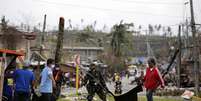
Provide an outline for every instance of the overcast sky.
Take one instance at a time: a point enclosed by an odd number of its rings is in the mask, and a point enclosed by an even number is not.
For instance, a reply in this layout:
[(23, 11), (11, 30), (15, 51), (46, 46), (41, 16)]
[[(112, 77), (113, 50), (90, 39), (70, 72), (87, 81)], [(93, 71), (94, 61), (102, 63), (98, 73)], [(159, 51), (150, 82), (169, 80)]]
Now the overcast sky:
[[(0, 7), (0, 16), (5, 15), (8, 20), (9, 18), (10, 23), (17, 24), (21, 23), (21, 22), (30, 24), (31, 26), (36, 25), (39, 23), (43, 24), (43, 18), (44, 14), (47, 14), (47, 21), (48, 29), (57, 28), (58, 20), (60, 16), (64, 17), (66, 21), (66, 26), (69, 18), (70, 20), (71, 18), (73, 26), (81, 25), (81, 19), (85, 19), (83, 25), (90, 24), (97, 20), (97, 24), (96, 28), (99, 29), (103, 28), (104, 24), (110, 27), (115, 24), (120, 22), (121, 18), (126, 22), (133, 22), (136, 26), (143, 25), (144, 30), (148, 24), (152, 24), (173, 25), (178, 24), (182, 22), (184, 17), (189, 17), (189, 4), (184, 7), (184, 1), (188, 0), (1, 0)], [(201, 23), (201, 7), (199, 7), (201, 4), (201, 0), (194, 0), (195, 4), (195, 14), (197, 23)]]

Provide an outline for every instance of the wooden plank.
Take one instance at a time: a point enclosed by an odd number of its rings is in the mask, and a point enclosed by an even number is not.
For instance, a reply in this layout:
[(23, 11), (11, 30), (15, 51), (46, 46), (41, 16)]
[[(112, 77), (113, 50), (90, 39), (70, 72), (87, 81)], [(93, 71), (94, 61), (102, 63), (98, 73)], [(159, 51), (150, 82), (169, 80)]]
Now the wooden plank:
[(1, 67), (0, 76), (0, 101), (2, 101), (3, 90), (4, 76), (4, 72), (7, 65), (6, 57), (6, 53), (3, 53), (3, 61), (1, 61), (0, 69)]
[(24, 54), (19, 52), (17, 52), (14, 50), (1, 49), (0, 50), (0, 56), (2, 56), (4, 52), (5, 54), (6, 52), (7, 56), (11, 55), (24, 56)]

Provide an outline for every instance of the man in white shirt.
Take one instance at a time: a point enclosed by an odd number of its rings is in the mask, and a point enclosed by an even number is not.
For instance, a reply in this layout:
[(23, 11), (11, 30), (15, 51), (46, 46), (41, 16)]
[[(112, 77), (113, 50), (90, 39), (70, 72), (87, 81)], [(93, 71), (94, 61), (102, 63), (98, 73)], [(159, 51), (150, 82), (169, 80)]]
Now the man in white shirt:
[(42, 95), (41, 97), (41, 101), (51, 101), (52, 94), (53, 90), (53, 87), (57, 86), (56, 85), (55, 81), (53, 77), (52, 69), (54, 66), (54, 61), (53, 59), (49, 59), (48, 58), (46, 67), (42, 70), (41, 75), (40, 91)]

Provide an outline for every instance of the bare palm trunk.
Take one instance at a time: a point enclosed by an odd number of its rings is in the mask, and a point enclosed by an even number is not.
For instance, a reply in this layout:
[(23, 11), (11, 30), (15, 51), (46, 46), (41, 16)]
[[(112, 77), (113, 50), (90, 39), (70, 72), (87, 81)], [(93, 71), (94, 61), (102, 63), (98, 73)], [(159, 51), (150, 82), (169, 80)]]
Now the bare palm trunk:
[(60, 17), (59, 26), (59, 31), (57, 40), (57, 44), (55, 58), (55, 63), (57, 64), (61, 63), (62, 55), (63, 44), (64, 34), (64, 18)]

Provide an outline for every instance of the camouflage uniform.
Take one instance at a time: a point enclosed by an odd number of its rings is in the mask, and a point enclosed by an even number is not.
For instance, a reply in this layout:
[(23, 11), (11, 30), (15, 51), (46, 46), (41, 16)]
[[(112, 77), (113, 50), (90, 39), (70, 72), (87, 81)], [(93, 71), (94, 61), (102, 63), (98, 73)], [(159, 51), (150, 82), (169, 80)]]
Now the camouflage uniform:
[(84, 78), (83, 83), (84, 86), (86, 83), (86, 87), (88, 92), (87, 100), (90, 101), (92, 101), (95, 94), (95, 93), (99, 96), (102, 101), (106, 101), (106, 94), (104, 89), (107, 89), (105, 82), (103, 78), (103, 77), (100, 72), (94, 69), (95, 70), (89, 70)]

